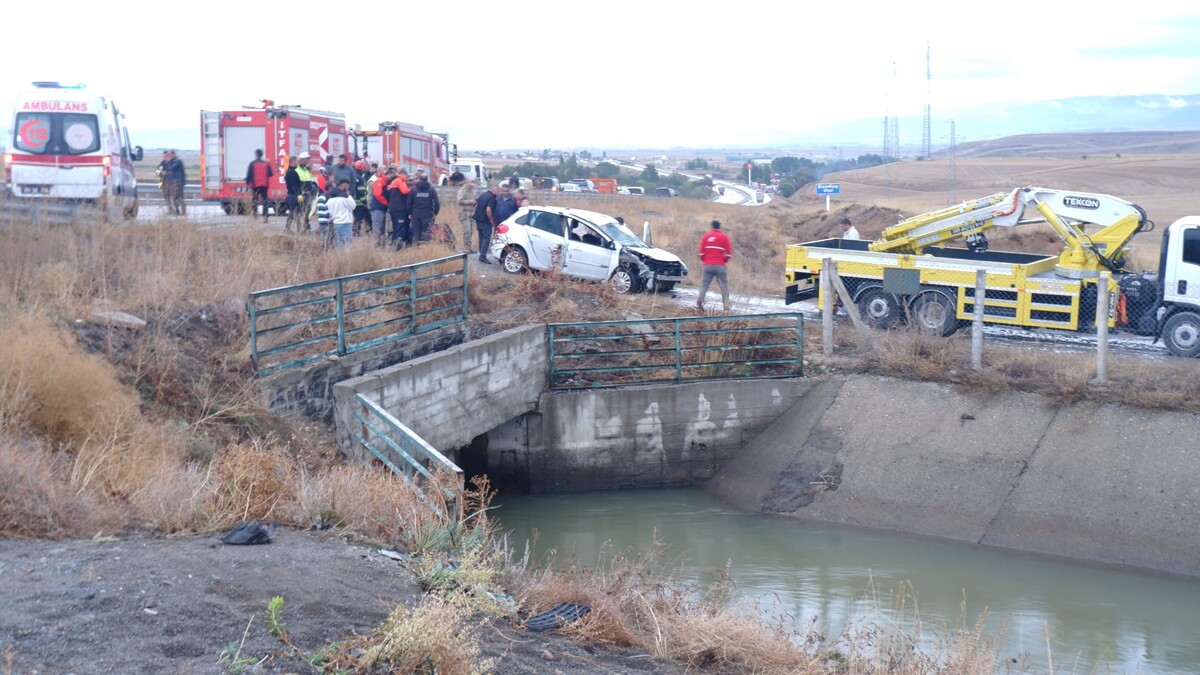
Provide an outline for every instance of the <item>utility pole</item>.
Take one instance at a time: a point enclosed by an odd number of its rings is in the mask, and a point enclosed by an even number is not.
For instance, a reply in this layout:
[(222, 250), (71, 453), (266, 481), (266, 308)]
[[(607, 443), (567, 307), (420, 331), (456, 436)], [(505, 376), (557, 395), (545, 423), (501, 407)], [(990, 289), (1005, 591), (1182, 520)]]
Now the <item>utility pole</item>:
[(950, 205), (958, 202), (956, 194), (956, 143), (955, 120), (949, 120), (950, 128), (950, 151), (949, 172), (950, 194)]
[(922, 138), (922, 157), (927, 160), (932, 160), (931, 143), (931, 70), (930, 43), (927, 39), (926, 54), (926, 81), (927, 87), (924, 111)]

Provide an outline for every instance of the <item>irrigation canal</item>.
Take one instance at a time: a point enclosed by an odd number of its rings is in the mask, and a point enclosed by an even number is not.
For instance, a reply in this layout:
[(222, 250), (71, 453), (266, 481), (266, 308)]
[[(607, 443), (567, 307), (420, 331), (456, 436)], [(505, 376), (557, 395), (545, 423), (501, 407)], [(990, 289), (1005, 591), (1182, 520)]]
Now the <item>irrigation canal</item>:
[(740, 598), (758, 603), (767, 612), (786, 611), (801, 624), (811, 621), (826, 635), (837, 635), (847, 624), (908, 622), (917, 608), (928, 645), (943, 624), (953, 629), (963, 618), (971, 625), (985, 612), (985, 633), (996, 640), (999, 656), (1015, 669), (1013, 658), (1034, 672), (1046, 672), (1050, 655), (1056, 672), (1200, 673), (1200, 581), (931, 539), (737, 511), (701, 488), (688, 488), (530, 496), (500, 495), (494, 513), (503, 529), (512, 531), (517, 550), (537, 532), (536, 552), (542, 559), (550, 548), (572, 556), (584, 565), (595, 566), (605, 551), (648, 550), (655, 538), (671, 547), (667, 559), (681, 558), (690, 573), (722, 568), (730, 562)]

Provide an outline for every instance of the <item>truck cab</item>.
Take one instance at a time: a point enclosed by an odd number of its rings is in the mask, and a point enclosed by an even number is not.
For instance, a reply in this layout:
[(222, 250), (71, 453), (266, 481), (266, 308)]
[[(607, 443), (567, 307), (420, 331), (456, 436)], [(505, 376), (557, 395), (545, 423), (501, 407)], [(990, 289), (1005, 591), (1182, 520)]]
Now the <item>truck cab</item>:
[(1176, 220), (1164, 235), (1160, 264), (1162, 284), (1161, 291), (1161, 304), (1156, 313), (1164, 345), (1176, 356), (1200, 356), (1200, 216), (1189, 216)]
[(486, 186), (488, 174), (481, 159), (473, 158), (459, 158), (451, 162), (449, 169), (451, 174), (458, 172), (462, 173), (465, 179), (475, 181), (477, 185)]
[(135, 218), (138, 211), (138, 194), (133, 162), (143, 159), (143, 148), (131, 144), (122, 113), (110, 98), (87, 91), (83, 85), (64, 85), (57, 82), (33, 82), (33, 89), (18, 95), (13, 112), (8, 151), (5, 155), (5, 178), (9, 193), (15, 198), (37, 200), (64, 200), (96, 205), (107, 218)]

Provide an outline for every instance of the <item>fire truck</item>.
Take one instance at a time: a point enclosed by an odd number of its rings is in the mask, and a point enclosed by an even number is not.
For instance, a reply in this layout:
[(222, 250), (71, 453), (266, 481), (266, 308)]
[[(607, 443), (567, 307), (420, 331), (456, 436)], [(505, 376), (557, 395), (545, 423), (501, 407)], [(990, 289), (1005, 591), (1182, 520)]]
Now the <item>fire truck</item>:
[(324, 165), (326, 157), (351, 152), (351, 131), (341, 113), (309, 109), (293, 105), (276, 105), (272, 100), (262, 100), (261, 106), (217, 111), (201, 111), (202, 147), (200, 163), (201, 198), (208, 201), (219, 201), (226, 214), (247, 212), (251, 198), (250, 186), (245, 182), (247, 169), (254, 156), (255, 150), (262, 149), (265, 157), (275, 168), (267, 198), (277, 207), (286, 199), (285, 175), (289, 155), (310, 154), (310, 165), (314, 170)]
[(407, 170), (409, 174), (414, 174), (417, 169), (423, 169), (434, 185), (446, 185), (449, 179), (451, 146), (447, 143), (447, 134), (428, 132), (421, 126), (408, 123), (391, 121), (380, 123), (377, 130), (355, 131), (358, 154), (368, 161), (377, 161), (383, 166), (394, 164)]

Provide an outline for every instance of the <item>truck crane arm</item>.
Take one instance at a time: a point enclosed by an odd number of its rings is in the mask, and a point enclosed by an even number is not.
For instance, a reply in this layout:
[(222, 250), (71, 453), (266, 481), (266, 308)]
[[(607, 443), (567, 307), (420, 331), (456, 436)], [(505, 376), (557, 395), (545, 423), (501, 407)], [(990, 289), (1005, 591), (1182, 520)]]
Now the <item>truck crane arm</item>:
[[(1058, 272), (1064, 276), (1080, 276), (1103, 267), (1111, 271), (1119, 271), (1123, 265), (1128, 242), (1139, 232), (1152, 230), (1153, 224), (1139, 205), (1108, 195), (1035, 187), (1025, 187), (965, 202), (958, 205), (909, 218), (885, 230), (879, 239), (868, 246), (873, 251), (921, 255), (926, 247), (959, 238), (966, 239), (968, 250), (977, 251), (987, 250), (986, 230), (995, 227), (1008, 227), (1041, 222), (1049, 223), (1066, 247), (1060, 257)], [(1098, 230), (1089, 236), (1084, 229), (1089, 225), (1100, 226)]]

